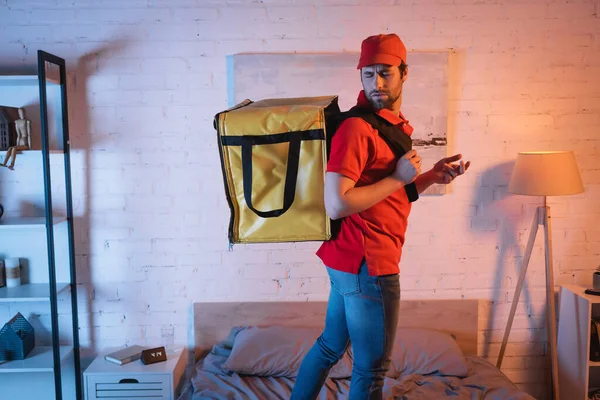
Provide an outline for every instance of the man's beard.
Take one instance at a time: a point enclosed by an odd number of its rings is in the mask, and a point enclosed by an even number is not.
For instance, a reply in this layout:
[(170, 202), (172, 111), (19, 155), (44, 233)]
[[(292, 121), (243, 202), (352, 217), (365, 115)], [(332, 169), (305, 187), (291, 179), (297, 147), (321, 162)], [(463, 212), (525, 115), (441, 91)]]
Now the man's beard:
[[(384, 109), (388, 109), (400, 98), (401, 92), (394, 95), (388, 91), (383, 92), (379, 91), (371, 91), (367, 97), (374, 109), (379, 110)], [(377, 93), (381, 93), (387, 95), (387, 98), (376, 97), (373, 95)]]

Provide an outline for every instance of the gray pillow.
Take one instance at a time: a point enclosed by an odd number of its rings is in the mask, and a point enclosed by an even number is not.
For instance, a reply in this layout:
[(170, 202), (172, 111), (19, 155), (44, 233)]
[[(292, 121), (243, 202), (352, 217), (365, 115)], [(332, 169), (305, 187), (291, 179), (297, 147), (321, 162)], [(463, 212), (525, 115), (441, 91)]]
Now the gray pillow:
[(413, 328), (399, 328), (396, 335), (391, 360), (391, 365), (386, 376), (396, 379), (403, 375), (413, 374), (426, 375), (433, 374), (465, 377), (468, 373), (468, 365), (463, 353), (454, 338), (448, 333), (429, 329)]
[[(250, 326), (241, 328), (233, 328), (236, 332), (231, 353), (227, 360), (223, 365), (223, 369), (245, 375), (283, 377), (296, 377), (303, 359), (321, 333), (323, 329), (313, 328), (272, 326), (267, 327)], [(352, 359), (349, 349), (330, 371), (329, 378), (335, 379), (350, 378), (352, 371)]]

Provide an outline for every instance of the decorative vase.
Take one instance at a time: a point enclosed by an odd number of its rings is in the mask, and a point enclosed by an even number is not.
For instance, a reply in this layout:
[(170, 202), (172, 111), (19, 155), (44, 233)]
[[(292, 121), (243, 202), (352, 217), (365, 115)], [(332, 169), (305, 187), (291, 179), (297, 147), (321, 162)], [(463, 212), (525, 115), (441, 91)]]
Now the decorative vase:
[(0, 259), (0, 288), (5, 286), (6, 285), (5, 276), (5, 267), (4, 260)]
[(600, 271), (596, 271), (593, 275), (593, 288), (597, 290), (600, 290)]
[(17, 287), (21, 285), (20, 264), (20, 258), (7, 258), (5, 261), (6, 285), (7, 288)]

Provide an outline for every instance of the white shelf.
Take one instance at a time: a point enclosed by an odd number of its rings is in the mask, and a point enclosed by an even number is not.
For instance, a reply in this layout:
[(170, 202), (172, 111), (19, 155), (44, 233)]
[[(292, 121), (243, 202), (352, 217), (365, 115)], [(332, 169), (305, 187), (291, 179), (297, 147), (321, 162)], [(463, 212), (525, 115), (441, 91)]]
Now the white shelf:
[[(0, 303), (7, 302), (29, 302), (50, 301), (49, 283), (35, 283), (33, 284), (25, 284), (17, 287), (11, 288), (4, 287), (0, 288)], [(69, 283), (57, 283), (57, 294), (60, 294), (69, 288)]]
[[(586, 286), (578, 284), (566, 284), (568, 285), (563, 285), (564, 287), (587, 301), (592, 304), (596, 304), (600, 303), (600, 296), (585, 294), (585, 289), (589, 287), (587, 286)], [(590, 283), (589, 288), (593, 287)]]
[[(0, 86), (7, 86), (14, 87), (25, 86), (39, 88), (38, 79), (38, 75), (5, 75), (0, 77)], [(58, 86), (59, 82), (51, 78), (47, 78), (46, 81), (47, 85)]]
[[(17, 164), (19, 160), (19, 159), (23, 157), (41, 157), (42, 151), (43, 150), (39, 150), (33, 149), (35, 150), (21, 150), (17, 151)], [(64, 151), (60, 150), (53, 149), (49, 150), (50, 155), (57, 154), (64, 154)], [(0, 155), (3, 161), (7, 150), (0, 150)]]
[(0, 77), (0, 86), (31, 86), (38, 87), (38, 79), (37, 75), (5, 75)]
[[(46, 223), (46, 217), (34, 217), (12, 218), (7, 217), (0, 219), (0, 230), (11, 229), (16, 229), (37, 228), (44, 227)], [(53, 224), (55, 225), (66, 221), (66, 217), (53, 217)]]
[[(53, 372), (54, 368), (52, 346), (39, 346), (34, 348), (24, 360), (19, 360), (4, 362), (0, 362), (0, 374), (5, 373), (17, 373), (40, 372)], [(70, 355), (73, 349), (71, 346), (60, 346), (60, 357), (61, 363)]]

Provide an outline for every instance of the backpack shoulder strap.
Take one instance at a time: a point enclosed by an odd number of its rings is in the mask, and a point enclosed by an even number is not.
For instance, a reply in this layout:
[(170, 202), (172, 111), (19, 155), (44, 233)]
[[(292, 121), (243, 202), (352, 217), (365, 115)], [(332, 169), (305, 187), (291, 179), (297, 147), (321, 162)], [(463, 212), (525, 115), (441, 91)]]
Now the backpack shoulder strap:
[[(401, 129), (370, 110), (356, 106), (345, 112), (341, 113), (342, 117), (342, 121), (348, 118), (357, 117), (362, 119), (378, 131), (379, 136), (387, 143), (397, 157), (401, 157), (407, 152), (412, 149), (412, 139)], [(413, 182), (405, 186), (409, 201), (414, 203), (419, 197), (415, 183)]]
[(357, 117), (362, 119), (373, 127), (390, 147), (398, 157), (400, 157), (410, 150), (412, 149), (412, 139), (403, 130), (372, 111), (361, 107), (356, 106), (341, 114), (343, 119), (345, 119), (352, 117)]

